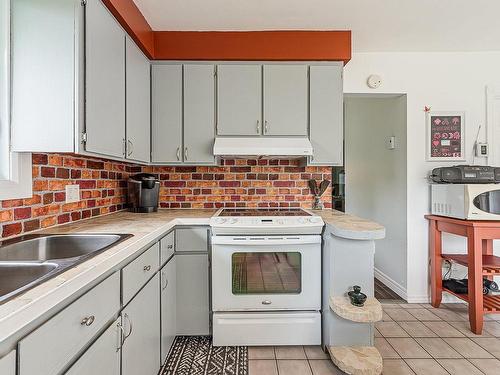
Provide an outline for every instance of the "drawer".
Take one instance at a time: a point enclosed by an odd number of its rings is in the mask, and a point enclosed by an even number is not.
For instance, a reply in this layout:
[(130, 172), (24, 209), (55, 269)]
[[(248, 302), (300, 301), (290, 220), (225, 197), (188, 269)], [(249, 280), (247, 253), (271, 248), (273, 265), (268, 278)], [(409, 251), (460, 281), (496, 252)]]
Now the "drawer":
[(196, 228), (182, 228), (176, 229), (175, 234), (175, 251), (181, 252), (185, 251), (198, 252), (208, 252), (208, 227), (198, 227)]
[(81, 350), (120, 310), (120, 274), (116, 272), (56, 315), (19, 342), (18, 348), (19, 356), (19, 375), (46, 375), (59, 373)]
[(174, 253), (174, 247), (175, 231), (172, 231), (160, 240), (160, 265), (163, 265)]
[(122, 297), (123, 305), (126, 305), (132, 298), (159, 269), (159, 252), (160, 244), (157, 242), (137, 258), (122, 269)]

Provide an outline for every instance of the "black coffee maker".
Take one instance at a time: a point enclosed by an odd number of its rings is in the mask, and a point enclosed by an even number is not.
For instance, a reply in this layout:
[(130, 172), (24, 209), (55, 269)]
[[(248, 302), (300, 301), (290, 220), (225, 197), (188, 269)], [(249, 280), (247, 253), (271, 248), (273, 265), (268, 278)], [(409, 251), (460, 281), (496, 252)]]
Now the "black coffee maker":
[(128, 195), (129, 211), (139, 213), (144, 213), (155, 212), (158, 210), (159, 192), (160, 183), (154, 174), (141, 173), (130, 177), (128, 180)]

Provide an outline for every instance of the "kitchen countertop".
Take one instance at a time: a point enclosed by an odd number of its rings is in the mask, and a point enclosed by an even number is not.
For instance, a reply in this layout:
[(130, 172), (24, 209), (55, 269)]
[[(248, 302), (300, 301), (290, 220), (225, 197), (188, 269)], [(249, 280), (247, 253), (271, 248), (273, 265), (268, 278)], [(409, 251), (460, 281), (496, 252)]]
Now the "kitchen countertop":
[(321, 216), (327, 227), (326, 229), (330, 231), (334, 236), (355, 240), (370, 240), (383, 239), (385, 236), (385, 227), (375, 222), (335, 210), (323, 210), (321, 211), (311, 211), (320, 216)]
[[(36, 232), (40, 233), (128, 233), (134, 236), (26, 292), (0, 305), (0, 357), (8, 353), (19, 340), (63, 307), (75, 300), (88, 290), (135, 258), (141, 250), (160, 238), (169, 230), (175, 226), (184, 225), (208, 225), (210, 218), (217, 210), (179, 210), (163, 209), (156, 213), (141, 214), (122, 211), (117, 213), (68, 224)], [(333, 210), (313, 211), (323, 218), (328, 228), (335, 236), (358, 240), (366, 240), (383, 238), (386, 230), (379, 224)]]

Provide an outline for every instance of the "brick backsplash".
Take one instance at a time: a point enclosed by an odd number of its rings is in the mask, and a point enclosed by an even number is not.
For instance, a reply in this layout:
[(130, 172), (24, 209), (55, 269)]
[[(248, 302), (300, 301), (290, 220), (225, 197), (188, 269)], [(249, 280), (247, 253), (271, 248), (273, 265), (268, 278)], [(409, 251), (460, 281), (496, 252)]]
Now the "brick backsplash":
[[(307, 181), (312, 178), (318, 180), (327, 179), (331, 181), (331, 168), (318, 166), (301, 166), (297, 160), (237, 159), (235, 160), (224, 160), (220, 166), (167, 167), (161, 166), (145, 167), (144, 171), (158, 175), (161, 182), (160, 199), (160, 205), (164, 208), (209, 208), (232, 207), (299, 207), (308, 208), (312, 206), (313, 198), (309, 190)], [(326, 208), (331, 208), (331, 186), (322, 197)]]
[[(153, 166), (143, 167), (132, 164), (68, 154), (33, 154), (33, 194), (31, 198), (0, 201), (0, 232), (3, 239), (40, 229), (110, 213), (126, 208), (126, 180), (131, 173), (148, 172), (156, 174), (161, 181), (160, 204), (161, 208), (208, 208), (231, 207), (296, 207), (311, 208), (313, 199), (308, 187), (307, 180), (313, 178), (319, 181), (323, 179), (331, 180), (331, 167), (303, 166), (294, 160), (239, 159), (223, 161), (221, 166)], [(81, 201), (65, 204), (65, 186), (69, 184), (79, 184), (81, 191)], [(329, 187), (322, 199), (326, 208), (331, 208), (331, 187)]]

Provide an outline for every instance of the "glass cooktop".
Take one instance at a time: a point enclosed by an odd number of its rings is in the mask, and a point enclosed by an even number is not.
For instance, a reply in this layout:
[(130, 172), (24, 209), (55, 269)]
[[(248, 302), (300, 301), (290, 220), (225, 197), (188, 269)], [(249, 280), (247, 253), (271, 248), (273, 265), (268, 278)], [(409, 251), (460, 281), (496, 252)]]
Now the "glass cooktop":
[(227, 216), (231, 217), (242, 216), (253, 216), (257, 217), (264, 216), (264, 217), (269, 216), (313, 216), (305, 210), (298, 208), (283, 209), (273, 208), (251, 209), (240, 208), (236, 208), (232, 209), (228, 208), (222, 210), (218, 216)]

